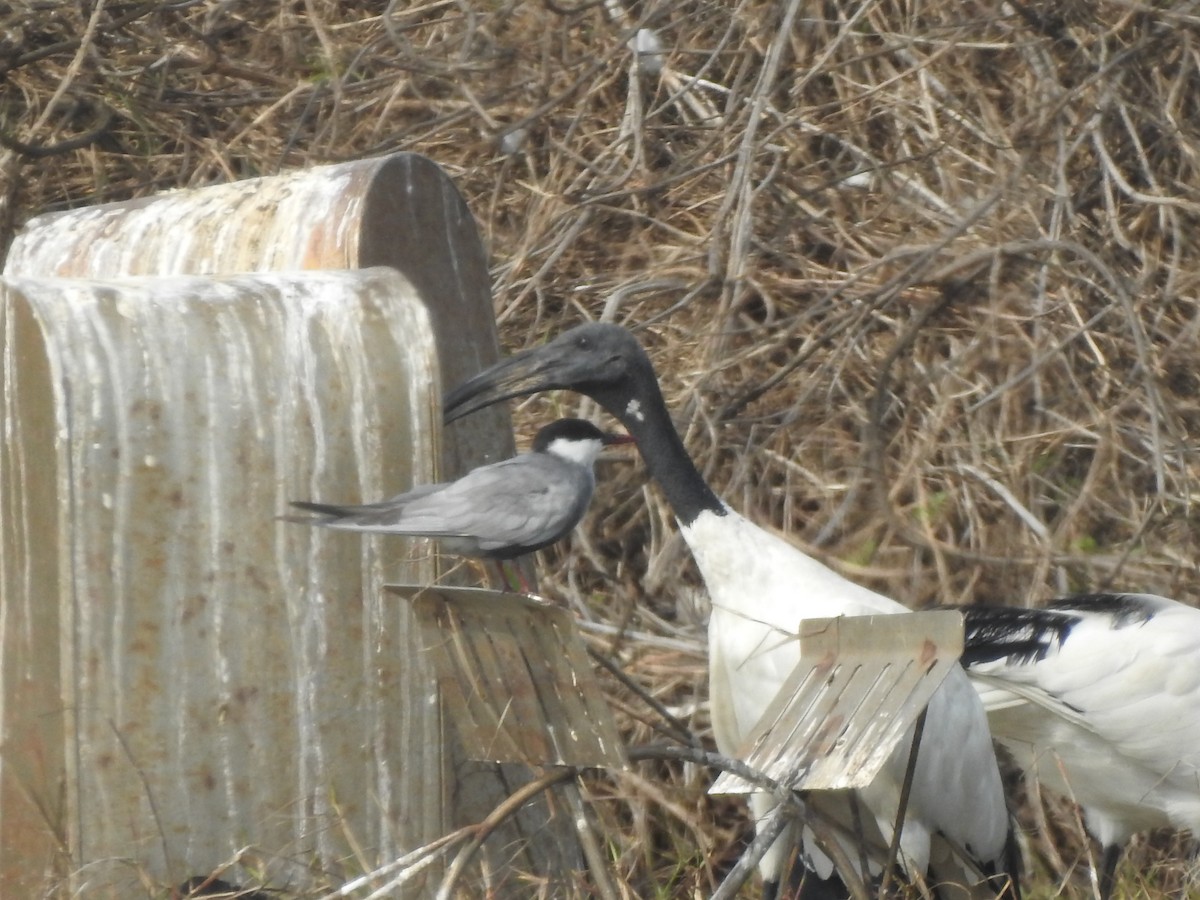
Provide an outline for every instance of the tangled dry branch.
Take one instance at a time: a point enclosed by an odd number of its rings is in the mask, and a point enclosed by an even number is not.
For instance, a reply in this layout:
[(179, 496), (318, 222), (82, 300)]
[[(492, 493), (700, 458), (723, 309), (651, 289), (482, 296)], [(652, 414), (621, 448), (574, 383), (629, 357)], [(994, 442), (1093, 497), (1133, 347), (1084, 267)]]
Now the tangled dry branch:
[[(586, 317), (635, 325), (655, 358), (679, 425), (704, 472), (735, 507), (782, 530), (854, 577), (913, 605), (981, 600), (1022, 603), (1077, 589), (1134, 588), (1196, 601), (1193, 573), (1200, 527), (1191, 505), (1198, 472), (1200, 299), (1200, 3), (944, 0), (584, 2), (521, 0), (147, 2), (30, 0), (0, 6), (0, 249), (23, 219), (38, 212), (402, 149), (426, 153), (457, 178), (493, 253), (496, 311), (509, 349), (536, 342)], [(577, 610), (598, 650), (613, 657), (676, 719), (705, 734), (701, 598), (667, 510), (636, 465), (607, 470), (597, 515), (542, 580)], [(622, 784), (632, 797), (656, 791), (673, 816), (605, 810), (631, 877), (654, 865), (638, 846), (728, 847), (730, 835), (689, 767), (656, 764), (653, 777)], [(651, 739), (645, 706), (615, 678), (611, 689), (633, 742)], [(528, 432), (572, 401), (552, 396), (525, 403), (518, 419)], [(713, 883), (711, 859), (677, 878), (682, 891)], [(1043, 852), (1053, 868), (1070, 855)]]

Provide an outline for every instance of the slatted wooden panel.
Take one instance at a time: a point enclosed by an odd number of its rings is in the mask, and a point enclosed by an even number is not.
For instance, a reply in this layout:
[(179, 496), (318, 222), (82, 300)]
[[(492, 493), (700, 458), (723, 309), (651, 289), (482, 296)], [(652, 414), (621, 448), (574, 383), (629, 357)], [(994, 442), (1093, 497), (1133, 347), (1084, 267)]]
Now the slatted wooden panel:
[[(820, 790), (868, 786), (962, 654), (963, 638), (962, 615), (952, 610), (897, 615), (805, 620), (800, 627), (801, 660), (749, 736), (738, 756), (759, 771), (794, 790)], [(753, 790), (745, 781), (724, 772), (714, 783), (709, 793), (739, 793)]]
[(534, 766), (558, 765), (621, 768), (627, 763), (619, 733), (571, 616), (563, 609), (530, 597), (475, 589), (439, 589), (393, 586), (392, 590), (412, 603), (420, 630), (423, 648), (436, 672), (444, 716), (459, 733), (466, 752), (475, 759), (499, 762), (519, 762)]

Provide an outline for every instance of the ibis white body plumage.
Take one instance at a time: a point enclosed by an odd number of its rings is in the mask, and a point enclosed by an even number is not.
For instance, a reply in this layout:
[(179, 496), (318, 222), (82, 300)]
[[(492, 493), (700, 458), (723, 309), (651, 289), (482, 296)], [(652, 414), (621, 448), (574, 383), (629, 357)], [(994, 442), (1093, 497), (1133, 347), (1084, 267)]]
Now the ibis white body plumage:
[[(705, 512), (681, 529), (709, 589), (712, 605), (709, 627), (710, 706), (717, 746), (726, 754), (735, 754), (800, 659), (796, 635), (801, 619), (908, 613), (901, 604), (847, 580), (787, 542), (728, 510), (723, 516)], [(901, 842), (901, 862), (910, 873), (927, 874), (936, 855), (935, 877), (964, 881), (972, 877), (967, 866), (950, 864), (950, 848), (935, 846), (941, 837), (950, 836), (989, 875), (1006, 871), (1010, 824), (985, 715), (964, 672), (956, 666), (931, 700)], [(874, 782), (860, 791), (864, 814), (872, 816), (884, 843), (891, 840), (911, 744), (911, 732), (897, 747)], [(762, 863), (764, 873), (779, 873), (789, 846), (779, 840)], [(833, 863), (811, 845), (806, 850), (811, 867), (824, 879), (830, 876)], [(775, 805), (767, 795), (753, 795), (752, 808), (761, 818)], [(847, 847), (852, 859), (858, 849)]]
[(967, 627), (964, 661), (986, 707), (993, 733), (1023, 768), (1049, 788), (1074, 799), (1082, 809), (1085, 824), (1105, 850), (1100, 882), (1105, 897), (1112, 894), (1114, 869), (1121, 849), (1135, 832), (1161, 827), (1187, 828), (1200, 834), (1200, 610), (1166, 598), (1142, 594), (1085, 595), (1056, 601), (1040, 609), (977, 606), (963, 608)]

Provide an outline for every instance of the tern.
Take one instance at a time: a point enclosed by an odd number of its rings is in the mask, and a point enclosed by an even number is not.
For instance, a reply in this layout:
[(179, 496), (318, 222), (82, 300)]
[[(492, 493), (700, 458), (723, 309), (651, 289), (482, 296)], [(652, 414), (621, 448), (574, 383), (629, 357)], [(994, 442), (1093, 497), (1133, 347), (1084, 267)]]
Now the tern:
[[(621, 421), (633, 437), (649, 471), (665, 493), (713, 600), (708, 630), (711, 716), (718, 749), (733, 756), (800, 658), (796, 634), (804, 618), (908, 612), (901, 604), (849, 581), (778, 536), (751, 523), (720, 501), (696, 468), (673, 425), (650, 360), (627, 329), (610, 324), (585, 324), (492, 366), (454, 390), (445, 401), (448, 422), (496, 402), (549, 389), (569, 389), (588, 396)], [(962, 669), (956, 666), (931, 699), (900, 842), (901, 863), (911, 876), (976, 885), (971, 896), (1018, 895), (1010, 819), (983, 706)], [(840, 795), (843, 821), (861, 822), (863, 829), (876, 829), (886, 847), (892, 836), (912, 737), (910, 732), (869, 787)], [(760, 863), (766, 896), (776, 896), (792, 839), (778, 839)], [(833, 863), (810, 840), (804, 840), (805, 863), (823, 880), (833, 877)], [(766, 816), (776, 804), (767, 794), (755, 793), (749, 799), (756, 818)], [(857, 845), (846, 854), (858, 861)]]
[(1043, 784), (1080, 804), (1085, 825), (1103, 848), (1098, 880), (1102, 897), (1112, 897), (1116, 866), (1125, 844), (1134, 833), (1160, 827), (1187, 829), (1200, 835), (1200, 610), (1167, 598), (1145, 594), (1093, 594), (1060, 599), (1038, 609), (978, 605), (962, 608), (967, 632), (963, 662), (983, 699), (994, 737), (1012, 753), (1017, 762)]
[(474, 469), (454, 482), (420, 486), (385, 501), (362, 505), (339, 505), (296, 500), (291, 506), (317, 515), (310, 517), (285, 517), (290, 521), (348, 531), (436, 538), (446, 551), (464, 557), (504, 562), (552, 545), (566, 535), (582, 520), (594, 492), (594, 463), (605, 446), (632, 442), (631, 436), (606, 432), (582, 419), (562, 418), (538, 430), (529, 453)]

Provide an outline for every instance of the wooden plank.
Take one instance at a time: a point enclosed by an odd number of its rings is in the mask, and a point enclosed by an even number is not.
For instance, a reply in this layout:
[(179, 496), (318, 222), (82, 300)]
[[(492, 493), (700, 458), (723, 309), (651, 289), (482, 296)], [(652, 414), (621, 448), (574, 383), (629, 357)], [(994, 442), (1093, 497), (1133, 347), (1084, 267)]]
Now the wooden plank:
[[(573, 672), (594, 672), (594, 665), (576, 631), (574, 622), (569, 619), (565, 622), (557, 618), (550, 621), (550, 626), (555, 635), (554, 646), (564, 649), (566, 666)], [(601, 691), (582, 688), (576, 679), (567, 695), (568, 702), (577, 701), (583, 709), (573, 714), (585, 721), (602, 721), (611, 716), (611, 709), (605, 700)], [(624, 748), (619, 737), (617, 746), (609, 748), (604, 743), (612, 737), (605, 730), (596, 732), (593, 736), (602, 752), (614, 752), (624, 758)], [(574, 637), (566, 632), (574, 632)]]
[[(481, 707), (487, 712), (487, 726), (477, 759), (534, 764), (555, 758), (554, 748), (545, 729), (535, 726), (544, 720), (534, 684), (524, 667), (524, 660), (519, 648), (514, 646), (516, 637), (505, 625), (498, 606), (466, 613), (449, 603), (439, 610), (439, 620), (454, 629), (456, 639), (466, 650), (460, 657), (459, 677), (466, 679), (477, 689)], [(495, 732), (503, 732), (518, 749), (515, 759), (496, 758)]]

